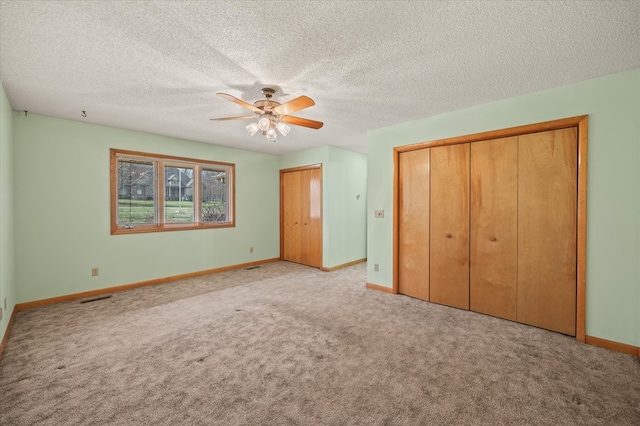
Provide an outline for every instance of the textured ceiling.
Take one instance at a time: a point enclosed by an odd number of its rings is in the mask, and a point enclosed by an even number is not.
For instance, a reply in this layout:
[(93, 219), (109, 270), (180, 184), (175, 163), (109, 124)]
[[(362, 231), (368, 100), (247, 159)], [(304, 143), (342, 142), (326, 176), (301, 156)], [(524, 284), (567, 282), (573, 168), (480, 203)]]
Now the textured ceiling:
[[(640, 67), (640, 1), (172, 1), (0, 1), (0, 78), (14, 110), (135, 130), (280, 155), (326, 144), (366, 153), (366, 130), (377, 128)], [(317, 105), (293, 115), (325, 122), (323, 129), (315, 130), (294, 126), (288, 136), (271, 143), (259, 134), (252, 137), (243, 129), (249, 121), (210, 121), (209, 118), (252, 114), (248, 110), (214, 95), (222, 91), (252, 103), (261, 98), (261, 87), (276, 87), (280, 103), (304, 94), (314, 99)]]

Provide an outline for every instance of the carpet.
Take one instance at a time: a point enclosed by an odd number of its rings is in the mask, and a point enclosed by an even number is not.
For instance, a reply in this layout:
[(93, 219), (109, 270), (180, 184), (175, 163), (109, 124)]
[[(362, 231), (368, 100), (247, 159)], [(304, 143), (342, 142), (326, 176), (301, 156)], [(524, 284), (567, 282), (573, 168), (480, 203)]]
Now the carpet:
[(255, 269), (241, 269), (114, 293), (111, 298), (88, 303), (70, 302), (18, 312), (0, 366), (0, 425), (501, 425), (640, 425), (640, 363), (637, 358), (576, 342), (572, 337), (484, 315), (367, 289), (365, 263), (328, 273), (288, 262), (274, 262)]

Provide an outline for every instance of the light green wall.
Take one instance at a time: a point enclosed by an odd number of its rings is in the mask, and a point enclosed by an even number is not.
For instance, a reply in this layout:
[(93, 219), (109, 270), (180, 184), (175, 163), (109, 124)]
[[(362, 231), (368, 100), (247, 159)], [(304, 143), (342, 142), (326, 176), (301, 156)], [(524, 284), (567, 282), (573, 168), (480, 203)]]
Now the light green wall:
[[(16, 303), (16, 288), (14, 254), (14, 211), (13, 144), (12, 111), (3, 87), (0, 84), (0, 306), (4, 312), (0, 323), (0, 342), (4, 337), (8, 324)], [(7, 305), (5, 311), (4, 302), (6, 297)]]
[[(279, 157), (207, 144), (47, 117), (13, 112), (15, 168), (14, 184), (16, 207), (16, 268), (18, 302), (25, 302), (243, 263), (279, 257)], [(110, 211), (109, 148), (113, 148), (236, 163), (236, 226), (231, 228), (124, 235), (110, 235)], [(99, 277), (91, 277), (91, 267), (100, 267)]]
[(323, 267), (329, 268), (366, 258), (366, 188), (367, 160), (365, 155), (329, 146), (324, 146), (291, 154), (280, 158), (280, 169), (284, 169), (319, 164), (323, 164)]
[[(393, 164), (392, 147), (587, 114), (589, 118), (587, 237), (587, 278), (586, 331), (588, 335), (633, 345), (640, 347), (640, 68), (613, 75), (406, 123), (374, 130), (368, 132), (368, 168), (376, 173), (368, 173), (368, 210), (370, 218), (374, 209), (385, 209), (385, 219), (370, 220), (368, 228), (368, 282), (388, 287), (392, 286), (392, 267), (393, 193), (392, 182)], [(380, 263), (380, 272), (373, 272), (373, 263)]]
[(323, 197), (326, 203), (326, 214), (329, 233), (327, 237), (329, 249), (327, 256), (326, 266), (331, 267), (366, 258), (366, 238), (367, 216), (366, 211), (367, 157), (363, 154), (328, 146), (329, 160), (327, 167), (327, 179), (328, 191), (324, 192)]

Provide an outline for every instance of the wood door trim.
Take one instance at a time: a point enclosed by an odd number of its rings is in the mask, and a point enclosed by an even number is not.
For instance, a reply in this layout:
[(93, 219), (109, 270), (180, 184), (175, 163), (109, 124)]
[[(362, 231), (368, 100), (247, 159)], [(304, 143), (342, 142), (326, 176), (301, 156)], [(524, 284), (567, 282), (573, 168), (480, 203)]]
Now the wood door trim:
[(587, 226), (587, 167), (588, 123), (588, 116), (583, 116), (583, 119), (578, 122), (578, 183), (577, 216), (577, 283), (576, 304), (577, 308), (576, 317), (576, 341), (585, 342), (586, 334), (586, 258), (587, 240), (586, 236)]
[(322, 165), (323, 164), (320, 163), (316, 164), (297, 167), (284, 169), (280, 169), (280, 174), (290, 172), (295, 172), (305, 170), (315, 169), (322, 168)]
[(393, 241), (393, 292), (398, 293), (399, 284), (398, 279), (398, 196), (399, 174), (398, 165), (399, 153), (419, 149), (481, 141), (571, 127), (578, 127), (578, 172), (577, 217), (577, 277), (576, 300), (576, 340), (584, 343), (586, 334), (586, 258), (587, 202), (587, 175), (588, 115), (582, 115), (555, 120), (472, 134), (396, 147), (393, 150)]
[(573, 127), (579, 127), (580, 123), (588, 118), (588, 115), (583, 115), (556, 120), (547, 122), (543, 122), (484, 132), (442, 139), (395, 147), (393, 151), (401, 152), (433, 147), (460, 144), (501, 138), (545, 131)]

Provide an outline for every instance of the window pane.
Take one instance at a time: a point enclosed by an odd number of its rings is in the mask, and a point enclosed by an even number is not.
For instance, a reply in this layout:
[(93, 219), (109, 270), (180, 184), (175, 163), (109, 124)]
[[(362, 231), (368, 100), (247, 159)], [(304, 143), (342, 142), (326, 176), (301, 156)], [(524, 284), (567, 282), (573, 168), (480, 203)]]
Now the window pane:
[(228, 181), (227, 172), (223, 170), (219, 170), (203, 169), (201, 175), (201, 202), (202, 222), (228, 222), (228, 216), (227, 197), (228, 191)]
[(152, 162), (141, 162), (122, 159), (118, 161), (118, 174), (117, 178), (118, 184), (118, 213), (117, 224), (122, 225), (149, 224), (156, 222), (155, 211), (155, 195), (154, 184), (155, 180), (154, 165)]
[(193, 168), (165, 166), (164, 170), (165, 190), (165, 207), (164, 211), (165, 223), (194, 223), (193, 195), (193, 176), (194, 172)]

